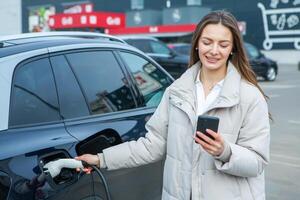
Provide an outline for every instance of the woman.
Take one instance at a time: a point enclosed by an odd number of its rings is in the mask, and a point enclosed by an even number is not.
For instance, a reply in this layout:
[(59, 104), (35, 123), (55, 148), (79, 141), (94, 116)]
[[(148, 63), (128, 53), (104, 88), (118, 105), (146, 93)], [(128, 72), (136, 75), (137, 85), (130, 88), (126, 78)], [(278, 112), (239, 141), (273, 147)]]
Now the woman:
[[(76, 158), (92, 164), (96, 164), (109, 170), (132, 167), (154, 162), (166, 156), (164, 170), (162, 199), (167, 200), (198, 200), (202, 199), (215, 200), (219, 199), (232, 200), (238, 199), (245, 200), (256, 200), (265, 199), (264, 176), (264, 169), (269, 160), (269, 151), (270, 133), (268, 111), (265, 95), (257, 83), (255, 76), (250, 67), (243, 47), (242, 38), (239, 31), (236, 19), (230, 13), (223, 11), (215, 11), (204, 17), (197, 26), (192, 41), (192, 46), (189, 69), (167, 89), (158, 108), (146, 125), (148, 132), (145, 137), (138, 140), (125, 143), (104, 150), (103, 154), (95, 155), (86, 154)], [(200, 114), (219, 117), (220, 121), (218, 133), (207, 130), (214, 140), (199, 132), (195, 138), (197, 118)]]

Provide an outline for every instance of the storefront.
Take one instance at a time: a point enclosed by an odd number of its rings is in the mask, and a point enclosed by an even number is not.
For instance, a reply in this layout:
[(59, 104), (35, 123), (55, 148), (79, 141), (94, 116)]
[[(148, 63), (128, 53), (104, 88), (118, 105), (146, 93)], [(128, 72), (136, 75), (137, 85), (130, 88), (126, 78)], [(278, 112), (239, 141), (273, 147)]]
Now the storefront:
[(89, 3), (90, 4), (82, 4), (71, 7), (63, 13), (53, 14), (48, 17), (48, 27), (52, 30), (86, 30), (100, 32), (104, 32), (104, 29), (109, 28), (107, 29), (125, 28), (125, 14), (121, 13), (108, 12), (96, 11), (93, 10), (93, 4)]
[(233, 0), (220, 1), (216, 0), (124, 0), (120, 1), (92, 0), (79, 1), (63, 0), (52, 1), (48, 0), (22, 0), (22, 21), (23, 32), (58, 30), (79, 30), (103, 32), (115, 35), (133, 34), (146, 35), (150, 35), (167, 40), (175, 39), (181, 41), (188, 41), (198, 21), (206, 14), (212, 10), (226, 9), (234, 14), (238, 20), (240, 28), (245, 40), (263, 49), (300, 49), (300, 0), (247, 0), (243, 1)]
[(91, 1), (81, 0), (77, 1), (63, 0), (58, 0), (54, 1), (48, 0), (22, 0), (22, 32), (46, 31), (55, 30), (76, 30), (91, 31), (104, 32), (105, 28), (121, 27), (125, 26), (125, 16), (122, 9), (129, 9), (130, 1), (128, 0), (123, 0), (117, 3), (112, 1), (100, 0)]

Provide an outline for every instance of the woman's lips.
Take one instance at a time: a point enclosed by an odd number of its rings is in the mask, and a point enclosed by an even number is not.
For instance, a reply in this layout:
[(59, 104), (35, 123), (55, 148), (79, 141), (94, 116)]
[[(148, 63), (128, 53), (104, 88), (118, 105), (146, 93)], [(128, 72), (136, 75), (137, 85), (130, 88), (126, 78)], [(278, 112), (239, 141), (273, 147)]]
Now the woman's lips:
[(212, 58), (206, 57), (207, 62), (211, 63), (215, 63), (218, 62), (219, 59), (216, 58)]

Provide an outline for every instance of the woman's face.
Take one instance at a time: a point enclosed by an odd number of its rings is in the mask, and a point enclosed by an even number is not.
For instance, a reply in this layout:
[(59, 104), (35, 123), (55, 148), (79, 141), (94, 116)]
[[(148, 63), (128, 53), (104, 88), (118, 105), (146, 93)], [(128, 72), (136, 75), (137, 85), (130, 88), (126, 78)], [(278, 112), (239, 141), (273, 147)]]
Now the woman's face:
[(198, 54), (203, 67), (209, 70), (218, 70), (222, 68), (226, 68), (226, 63), (230, 54), (232, 50), (233, 44), (233, 39), (231, 31), (220, 23), (218, 24), (208, 24), (203, 30), (198, 41)]

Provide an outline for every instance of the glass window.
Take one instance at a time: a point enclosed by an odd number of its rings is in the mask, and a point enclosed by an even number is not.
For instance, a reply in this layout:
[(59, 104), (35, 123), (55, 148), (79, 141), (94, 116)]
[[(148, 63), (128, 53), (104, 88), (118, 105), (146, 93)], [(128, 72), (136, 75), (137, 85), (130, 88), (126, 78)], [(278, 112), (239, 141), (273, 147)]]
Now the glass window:
[(68, 54), (66, 56), (77, 77), (82, 88), (88, 101), (89, 106), (92, 114), (98, 114), (111, 112), (135, 108), (135, 103), (130, 89), (127, 80), (124, 76), (112, 52), (108, 51), (91, 51), (89, 52), (80, 52), (76, 53)]
[(175, 46), (174, 49), (174, 50), (181, 54), (186, 55), (190, 55), (190, 50), (191, 46), (189, 45), (183, 45), (179, 46)]
[(60, 120), (56, 90), (53, 75), (49, 61), (46, 57), (43, 59), (37, 60), (26, 64), (20, 67), (16, 70), (13, 85), (13, 91), (11, 99), (11, 108), (9, 125), (12, 126), (38, 123), (55, 121)]
[(153, 52), (153, 53), (160, 54), (165, 54), (169, 55), (170, 53), (170, 49), (169, 51), (168, 47), (163, 44), (159, 42), (153, 41), (151, 41), (150, 44), (152, 48)]
[(55, 78), (57, 85), (61, 114), (65, 119), (83, 116), (89, 116), (89, 110), (81, 90), (75, 77), (66, 60), (64, 56), (56, 56), (50, 58), (51, 63), (55, 76)]
[(187, 5), (202, 5), (202, 0), (187, 0)]
[(253, 45), (246, 43), (245, 44), (246, 53), (248, 54), (249, 58), (258, 58), (259, 56), (259, 52)]
[(137, 48), (145, 53), (153, 53), (152, 49), (151, 48), (150, 43), (146, 40), (135, 40), (129, 39), (125, 41), (127, 42), (127, 43)]
[(144, 0), (131, 0), (131, 9), (135, 10), (135, 9), (139, 10), (144, 9)]
[(126, 52), (119, 52), (122, 58), (131, 71), (135, 79), (137, 85), (140, 92), (144, 96), (144, 101), (147, 107), (153, 106), (157, 106), (159, 103), (165, 90), (172, 82), (170, 78), (162, 71), (154, 65), (143, 58), (137, 55)]

